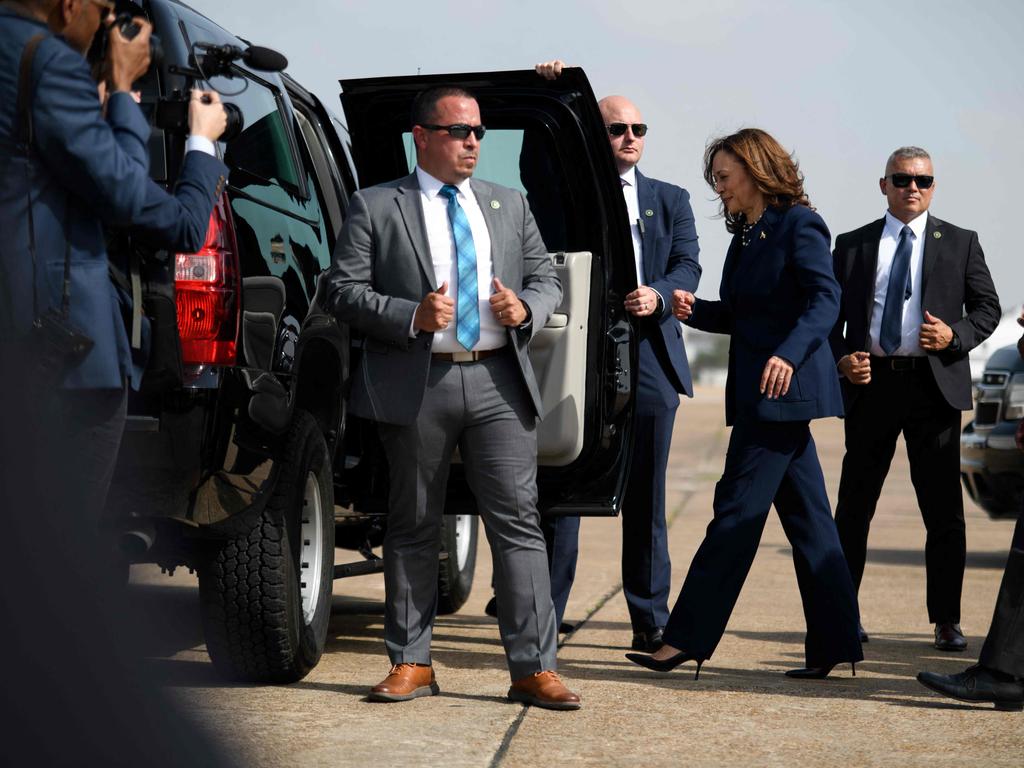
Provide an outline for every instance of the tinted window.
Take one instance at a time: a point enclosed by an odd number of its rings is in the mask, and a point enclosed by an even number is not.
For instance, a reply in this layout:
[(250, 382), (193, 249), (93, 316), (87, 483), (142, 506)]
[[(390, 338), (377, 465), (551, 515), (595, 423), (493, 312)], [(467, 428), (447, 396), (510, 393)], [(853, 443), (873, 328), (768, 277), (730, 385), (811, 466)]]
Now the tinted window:
[(225, 162), (232, 171), (232, 182), (237, 186), (276, 184), (295, 194), (300, 190), (300, 178), (287, 124), (282, 116), (283, 106), (276, 92), (248, 77), (214, 77), (209, 84), (222, 94), (222, 100), (232, 103), (241, 109), (244, 125), (243, 131), (226, 145)]

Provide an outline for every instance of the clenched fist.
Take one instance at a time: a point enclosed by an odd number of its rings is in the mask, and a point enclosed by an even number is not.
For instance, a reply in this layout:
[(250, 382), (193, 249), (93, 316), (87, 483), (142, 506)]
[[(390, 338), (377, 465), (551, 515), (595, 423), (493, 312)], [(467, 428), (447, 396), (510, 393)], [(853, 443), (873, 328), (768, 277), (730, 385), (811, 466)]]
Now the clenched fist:
[(678, 320), (683, 321), (687, 320), (692, 314), (694, 304), (696, 299), (694, 295), (690, 292), (676, 289), (678, 290), (673, 291), (672, 302), (672, 308), (673, 314)]
[(451, 297), (447, 296), (448, 283), (446, 280), (435, 292), (431, 292), (426, 295), (416, 310), (414, 318), (414, 330), (433, 332), (447, 329), (454, 316), (455, 303)]

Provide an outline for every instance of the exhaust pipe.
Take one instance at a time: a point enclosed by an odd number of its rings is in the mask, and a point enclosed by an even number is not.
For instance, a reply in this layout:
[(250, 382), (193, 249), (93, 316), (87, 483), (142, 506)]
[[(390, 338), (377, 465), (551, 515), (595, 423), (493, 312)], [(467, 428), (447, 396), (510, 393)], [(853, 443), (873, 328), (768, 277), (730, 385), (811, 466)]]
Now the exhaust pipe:
[(122, 532), (119, 541), (119, 550), (128, 562), (137, 562), (142, 560), (152, 547), (155, 540), (155, 531), (152, 525), (143, 524)]

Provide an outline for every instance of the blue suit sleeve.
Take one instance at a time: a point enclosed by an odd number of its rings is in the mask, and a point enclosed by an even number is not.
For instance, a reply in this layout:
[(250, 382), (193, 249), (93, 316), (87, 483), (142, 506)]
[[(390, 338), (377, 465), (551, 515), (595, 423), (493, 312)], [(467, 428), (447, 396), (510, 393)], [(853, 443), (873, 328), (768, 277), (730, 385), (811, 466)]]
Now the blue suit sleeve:
[(671, 251), (668, 256), (665, 273), (663, 277), (653, 282), (650, 286), (662, 296), (664, 302), (663, 315), (671, 314), (671, 296), (673, 291), (677, 289), (695, 293), (697, 289), (702, 270), (699, 261), (699, 247), (694, 215), (689, 200), (689, 194), (682, 188), (673, 188), (678, 195), (672, 207), (673, 214)]
[(201, 249), (206, 237), (212, 208), (227, 176), (227, 167), (217, 158), (198, 151), (193, 151), (186, 154), (173, 195), (169, 194), (155, 182), (148, 181), (142, 208), (133, 221), (132, 232), (159, 247), (193, 254)]
[(694, 304), (692, 316), (683, 323), (695, 329), (711, 333), (726, 334), (732, 334), (734, 327), (733, 313), (731, 307), (723, 301), (709, 301), (698, 298)]
[(834, 274), (830, 245), (830, 235), (824, 221), (815, 213), (808, 211), (795, 222), (793, 236), (793, 252), (789, 260), (797, 281), (807, 298), (806, 308), (791, 331), (774, 353), (799, 369), (802, 365), (821, 344), (826, 342), (838, 319), (840, 290)]
[(33, 119), (39, 159), (66, 188), (107, 224), (124, 226), (131, 223), (142, 207), (148, 182), (148, 147), (149, 127), (141, 111), (128, 94), (114, 94), (108, 103), (108, 120), (103, 120), (96, 85), (83, 58), (60, 41), (46, 42), (46, 56), (37, 61), (33, 109)]

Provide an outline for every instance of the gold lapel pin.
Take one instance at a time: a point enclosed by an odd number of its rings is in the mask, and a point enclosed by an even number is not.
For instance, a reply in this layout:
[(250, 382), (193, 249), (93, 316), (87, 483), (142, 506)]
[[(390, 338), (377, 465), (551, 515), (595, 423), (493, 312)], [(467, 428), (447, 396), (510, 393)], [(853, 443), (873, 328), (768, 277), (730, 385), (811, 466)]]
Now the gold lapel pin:
[(490, 207), (495, 210), (496, 210), (500, 209), (501, 205), (499, 201), (497, 200), (491, 200), (490, 203)]
[(936, 239), (940, 239), (942, 236), (941, 232), (937, 231), (933, 232), (933, 237)]
[(653, 217), (654, 213), (652, 209), (646, 209), (644, 214), (648, 217)]

